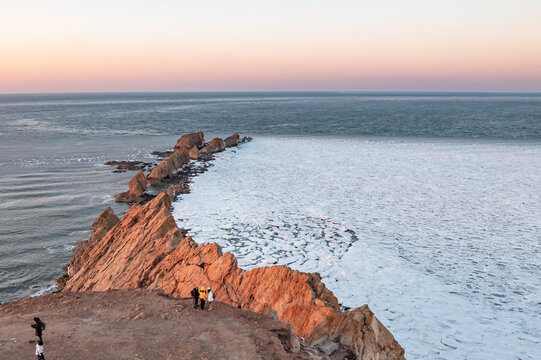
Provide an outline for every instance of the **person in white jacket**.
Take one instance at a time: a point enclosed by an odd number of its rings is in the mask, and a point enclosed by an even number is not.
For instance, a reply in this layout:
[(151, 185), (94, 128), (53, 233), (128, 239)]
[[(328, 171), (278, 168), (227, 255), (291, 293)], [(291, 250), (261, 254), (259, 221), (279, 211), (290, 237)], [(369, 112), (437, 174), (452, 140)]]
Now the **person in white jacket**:
[(43, 343), (44, 342), (40, 341), (36, 344), (36, 348), (35, 353), (37, 357), (38, 360), (45, 360), (44, 356), (44, 352)]
[(213, 293), (209, 287), (207, 290), (207, 291), (208, 311), (212, 310), (212, 308), (215, 297)]

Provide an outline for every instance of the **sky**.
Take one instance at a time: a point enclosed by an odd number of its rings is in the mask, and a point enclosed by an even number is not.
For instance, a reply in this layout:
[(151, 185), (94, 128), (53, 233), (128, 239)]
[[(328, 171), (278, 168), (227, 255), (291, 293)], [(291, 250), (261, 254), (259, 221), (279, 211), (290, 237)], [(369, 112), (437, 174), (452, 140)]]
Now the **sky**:
[(92, 0), (0, 0), (0, 93), (106, 92), (127, 91), (505, 91), (541, 91), (541, 0), (361, 0), (306, 1), (294, 0), (253, 1)]

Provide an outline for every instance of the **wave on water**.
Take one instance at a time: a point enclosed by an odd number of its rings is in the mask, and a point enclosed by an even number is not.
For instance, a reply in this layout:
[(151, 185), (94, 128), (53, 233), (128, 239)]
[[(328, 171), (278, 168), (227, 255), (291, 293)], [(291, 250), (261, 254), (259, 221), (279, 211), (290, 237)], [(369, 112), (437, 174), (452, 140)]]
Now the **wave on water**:
[(50, 293), (54, 292), (59, 289), (58, 288), (55, 284), (47, 284), (49, 285), (34, 286), (33, 289), (38, 289), (29, 296), (33, 297), (36, 297), (44, 295)]
[(11, 121), (4, 122), (3, 126), (7, 128), (12, 132), (27, 132), (45, 134), (43, 133), (49, 134), (84, 135), (96, 135), (119, 136), (134, 136), (143, 135), (147, 136), (158, 135), (163, 135), (163, 132), (155, 129), (132, 129), (108, 127), (107, 126), (90, 128), (86, 127), (85, 124), (78, 124), (75, 122), (63, 125), (56, 120), (34, 119), (28, 119), (24, 118)]

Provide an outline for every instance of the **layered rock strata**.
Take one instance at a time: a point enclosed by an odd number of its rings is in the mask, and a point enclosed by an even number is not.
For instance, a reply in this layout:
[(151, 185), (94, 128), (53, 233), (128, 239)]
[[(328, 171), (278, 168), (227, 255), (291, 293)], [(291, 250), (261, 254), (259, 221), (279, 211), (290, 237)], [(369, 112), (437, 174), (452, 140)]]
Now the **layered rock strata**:
[(137, 161), (109, 161), (104, 163), (104, 165), (108, 165), (115, 166), (117, 170), (113, 171), (116, 172), (123, 172), (126, 170), (136, 170), (145, 171), (151, 169), (154, 164), (153, 163)]
[(189, 163), (190, 158), (189, 157), (188, 150), (184, 149), (179, 149), (181, 150), (176, 150), (173, 154), (164, 159), (161, 163), (154, 168), (147, 177), (147, 182), (151, 185), (155, 185), (159, 183), (170, 176), (183, 166)]
[(214, 153), (223, 151), (226, 147), (224, 141), (220, 138), (214, 138), (214, 139), (210, 141), (207, 145), (200, 150), (200, 154), (203, 156), (209, 156)]
[(109, 231), (103, 231), (115, 221), (108, 222), (111, 210), (106, 210), (97, 220), (91, 237), (68, 265), (68, 273), (58, 281), (65, 291), (104, 290), (134, 288), (158, 288), (176, 297), (188, 297), (191, 289), (199, 285), (211, 286), (218, 300), (243, 309), (263, 313), (275, 313), (279, 319), (293, 324), (299, 335), (332, 354), (353, 352), (358, 359), (404, 359), (404, 351), (389, 332), (366, 306), (345, 312), (340, 311), (337, 299), (325, 286), (317, 273), (302, 273), (283, 266), (264, 267), (246, 271), (238, 268), (236, 258), (230, 253), (222, 254), (221, 248), (215, 244), (198, 245), (190, 238), (185, 238), (171, 215), (171, 196), (163, 192), (144, 206), (134, 205)]
[(237, 146), (239, 141), (240, 137), (238, 133), (235, 133), (225, 139), (224, 142), (226, 147), (230, 147)]
[(59, 287), (63, 287), (67, 280), (73, 277), (80, 270), (82, 266), (95, 261), (94, 249), (100, 242), (103, 238), (120, 220), (109, 206), (95, 219), (92, 225), (92, 232), (90, 237), (88, 240), (77, 243), (72, 250), (76, 254), (67, 265), (62, 268), (67, 271), (63, 276), (56, 280), (56, 282)]
[(204, 136), (203, 132), (197, 132), (199, 133), (194, 133), (186, 134), (179, 138), (174, 148), (177, 149), (184, 149), (189, 150), (195, 146), (199, 148), (203, 145), (204, 141)]
[(125, 192), (115, 195), (115, 201), (120, 202), (130, 203), (139, 202), (144, 199), (144, 193), (147, 187), (147, 181), (144, 174), (141, 172), (139, 172), (128, 182), (129, 190)]
[(189, 151), (189, 158), (193, 160), (197, 160), (201, 157), (200, 156), (199, 150), (197, 146), (193, 146)]

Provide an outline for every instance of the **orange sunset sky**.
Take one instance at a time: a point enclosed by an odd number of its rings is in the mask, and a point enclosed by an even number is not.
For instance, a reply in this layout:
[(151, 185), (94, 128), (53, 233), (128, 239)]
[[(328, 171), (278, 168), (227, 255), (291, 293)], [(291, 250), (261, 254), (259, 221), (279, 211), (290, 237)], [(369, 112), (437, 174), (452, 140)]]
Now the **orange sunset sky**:
[(79, 1), (57, 0), (47, 1), (7, 0), (0, 3), (0, 93), (132, 91), (271, 91), (275, 90), (444, 91), (541, 91), (541, 1), (458, 0), (382, 1), (225, 1)]

